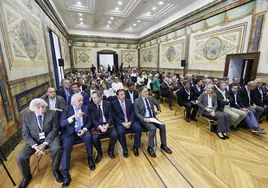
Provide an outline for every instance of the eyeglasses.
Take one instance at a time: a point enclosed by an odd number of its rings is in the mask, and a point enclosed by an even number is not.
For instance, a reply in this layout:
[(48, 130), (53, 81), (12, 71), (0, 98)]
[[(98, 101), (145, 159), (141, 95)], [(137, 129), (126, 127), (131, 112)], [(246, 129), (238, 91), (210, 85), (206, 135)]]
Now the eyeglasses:
[(51, 92), (47, 92), (50, 93), (55, 93), (57, 91), (49, 91)]

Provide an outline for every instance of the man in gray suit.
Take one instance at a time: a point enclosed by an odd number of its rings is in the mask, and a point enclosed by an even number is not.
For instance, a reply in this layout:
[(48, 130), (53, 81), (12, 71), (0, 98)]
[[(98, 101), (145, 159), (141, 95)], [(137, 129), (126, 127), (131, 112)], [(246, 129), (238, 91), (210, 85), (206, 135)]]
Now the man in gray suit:
[(23, 177), (23, 179), (19, 187), (20, 188), (27, 187), (32, 177), (29, 164), (30, 158), (35, 152), (39, 156), (44, 155), (44, 149), (48, 147), (51, 149), (52, 168), (55, 177), (58, 182), (62, 182), (63, 178), (61, 173), (59, 169), (61, 157), (60, 138), (59, 133), (59, 126), (56, 114), (55, 112), (50, 110), (46, 111), (47, 104), (44, 100), (40, 98), (36, 98), (31, 101), (29, 108), (32, 111), (24, 115), (22, 129), (22, 136), (26, 143), (25, 145), (17, 157), (17, 163)]
[(46, 96), (45, 101), (48, 105), (48, 109), (59, 109), (64, 110), (65, 106), (65, 102), (64, 98), (58, 95), (56, 95), (56, 90), (54, 88), (50, 87), (49, 87), (47, 91), (47, 98)]
[(166, 130), (165, 125), (160, 122), (157, 123), (153, 122), (154, 119), (157, 120), (155, 115), (154, 106), (156, 106), (158, 111), (161, 112), (161, 110), (160, 106), (156, 100), (153, 97), (149, 96), (148, 89), (144, 86), (139, 89), (140, 94), (139, 98), (135, 100), (134, 105), (135, 114), (138, 120), (138, 121), (143, 128), (149, 131), (148, 143), (148, 147), (147, 151), (151, 157), (156, 157), (156, 155), (153, 149), (154, 145), (154, 139), (156, 132), (156, 128), (159, 128), (160, 130), (161, 144), (160, 148), (166, 152), (170, 154), (173, 152), (167, 147), (166, 142)]

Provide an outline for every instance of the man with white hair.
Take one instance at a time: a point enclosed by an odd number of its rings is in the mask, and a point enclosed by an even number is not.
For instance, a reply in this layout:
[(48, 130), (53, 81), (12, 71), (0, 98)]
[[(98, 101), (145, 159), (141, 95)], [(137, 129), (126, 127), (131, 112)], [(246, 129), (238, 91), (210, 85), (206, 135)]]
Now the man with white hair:
[(84, 142), (86, 148), (89, 166), (90, 170), (95, 170), (95, 164), (93, 160), (92, 153), (92, 140), (90, 132), (91, 122), (91, 117), (89, 113), (88, 107), (83, 105), (83, 96), (79, 93), (75, 93), (71, 99), (71, 104), (66, 108), (62, 114), (60, 122), (61, 130), (61, 137), (63, 150), (62, 155), (62, 162), (63, 176), (64, 174), (63, 181), (63, 186), (68, 186), (71, 181), (71, 177), (69, 172), (71, 159), (71, 153), (73, 145), (77, 142)]
[(58, 120), (55, 111), (46, 111), (47, 103), (43, 99), (39, 98), (34, 98), (30, 103), (29, 109), (32, 111), (24, 115), (23, 119), (22, 130), (22, 138), (27, 142), (17, 157), (17, 163), (23, 177), (23, 179), (19, 187), (22, 188), (27, 187), (27, 186), (32, 178), (30, 167), (29, 162), (30, 164), (30, 157), (35, 153), (39, 156), (44, 155), (44, 149), (48, 147), (51, 149), (52, 168), (55, 177), (58, 182), (62, 182), (63, 180), (62, 174), (59, 170), (61, 155), (60, 141)]
[(264, 108), (261, 107), (256, 105), (254, 99), (252, 90), (253, 91), (256, 87), (256, 82), (252, 81), (250, 81), (238, 91), (240, 98), (241, 98), (240, 103), (241, 108), (247, 108), (249, 110), (253, 111), (254, 114), (257, 120), (258, 122), (261, 116), (264, 111)]

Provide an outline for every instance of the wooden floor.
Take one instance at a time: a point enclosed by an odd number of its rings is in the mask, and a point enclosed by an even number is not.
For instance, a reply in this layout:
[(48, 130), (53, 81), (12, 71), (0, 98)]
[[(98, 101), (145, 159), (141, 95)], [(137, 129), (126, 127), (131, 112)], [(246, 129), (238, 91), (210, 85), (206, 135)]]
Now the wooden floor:
[[(167, 154), (160, 151), (158, 146), (156, 149), (157, 158), (151, 158), (146, 151), (147, 145), (147, 137), (144, 133), (142, 137), (142, 151), (137, 159), (131, 151), (130, 157), (126, 159), (122, 156), (122, 151), (117, 142), (116, 153), (116, 158), (112, 160), (108, 157), (106, 152), (103, 160), (97, 166), (95, 171), (90, 171), (88, 168), (84, 145), (79, 145), (74, 148), (72, 154), (71, 172), (72, 180), (70, 187), (80, 188), (87, 187), (137, 187), (141, 188), (148, 187), (196, 187), (200, 188), (213, 187), (231, 187), (268, 188), (268, 135), (254, 136), (246, 130), (240, 130), (235, 132), (231, 132), (229, 140), (222, 141), (213, 133), (208, 131), (204, 125), (194, 122), (189, 124), (185, 122), (181, 110), (175, 117), (174, 110), (170, 111), (167, 107), (162, 105), (162, 113), (157, 117), (166, 124), (168, 145), (173, 151), (172, 155)], [(36, 167), (37, 158), (33, 156), (31, 162), (33, 177), (29, 187), (40, 188), (61, 187), (61, 184), (56, 182), (52, 173), (51, 166), (51, 161), (48, 154), (41, 159), (39, 172)], [(16, 157), (25, 142), (22, 141), (10, 155), (6, 164), (17, 184), (19, 184), (22, 178), (16, 163)], [(0, 188), (6, 188), (13, 187), (1, 165), (0, 170)], [(103, 141), (104, 151), (107, 151), (108, 141)], [(129, 150), (132, 148), (133, 140), (128, 139)], [(262, 126), (268, 128), (268, 124), (266, 121)]]

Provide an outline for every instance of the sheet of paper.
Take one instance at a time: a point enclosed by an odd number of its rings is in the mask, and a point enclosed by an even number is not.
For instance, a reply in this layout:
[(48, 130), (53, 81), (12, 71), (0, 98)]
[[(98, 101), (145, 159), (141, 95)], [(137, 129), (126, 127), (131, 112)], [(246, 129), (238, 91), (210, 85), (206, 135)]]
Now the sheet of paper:
[(150, 122), (162, 125), (163, 123), (158, 120), (155, 118), (149, 118), (149, 122)]

